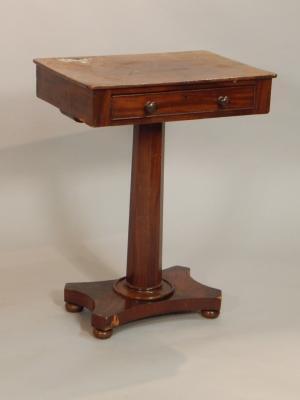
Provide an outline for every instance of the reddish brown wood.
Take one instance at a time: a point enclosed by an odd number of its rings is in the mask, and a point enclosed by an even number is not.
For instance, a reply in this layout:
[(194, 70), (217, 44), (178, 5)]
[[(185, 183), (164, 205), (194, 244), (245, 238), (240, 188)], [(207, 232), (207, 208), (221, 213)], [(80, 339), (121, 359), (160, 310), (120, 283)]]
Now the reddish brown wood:
[[(229, 110), (240, 110), (255, 109), (255, 97), (256, 85), (250, 85), (248, 86), (190, 90), (186, 90), (145, 94), (114, 95), (112, 98), (112, 120), (143, 118), (145, 117), (145, 111), (144, 107), (147, 102), (155, 102), (157, 108), (155, 112), (155, 116), (170, 116), (178, 114), (199, 114), (207, 112), (220, 112), (224, 114)], [(230, 100), (227, 106), (222, 108), (217, 101), (220, 96), (228, 96)]]
[(82, 311), (83, 309), (84, 308), (75, 304), (70, 303), (66, 303), (65, 306), (66, 310), (71, 313), (78, 313)]
[(130, 213), (129, 218), (128, 248), (127, 261), (127, 282), (133, 288), (141, 290), (147, 290), (161, 286), (162, 270), (162, 236), (163, 186), (164, 150), (165, 133), (163, 123), (152, 124), (134, 126), (131, 179)]
[(164, 148), (164, 124), (159, 123), (155, 124), (141, 125), (134, 126), (132, 161), (130, 206), (127, 263), (127, 272), (126, 277), (116, 282), (114, 288), (116, 292), (126, 297), (142, 300), (155, 300), (169, 296), (175, 290), (169, 282), (162, 280), (162, 236), (163, 188)]
[(65, 288), (66, 309), (71, 312), (80, 312), (84, 306), (91, 311), (95, 337), (103, 339), (110, 337), (115, 327), (130, 321), (166, 313), (195, 311), (210, 319), (218, 317), (221, 305), (221, 291), (203, 285), (193, 280), (187, 267), (173, 267), (162, 271), (162, 223), (164, 132), (164, 122), (169, 121), (267, 113), (270, 105), (272, 79), (277, 75), (204, 51), (119, 56), (37, 59), (37, 95), (57, 107), (65, 114), (77, 121), (93, 126), (104, 126), (134, 124), (134, 130), (127, 270), (126, 277), (112, 281), (67, 284)]
[(66, 309), (71, 312), (80, 312), (83, 306), (93, 311), (92, 322), (95, 337), (103, 339), (109, 338), (112, 334), (112, 329), (121, 324), (137, 319), (165, 313), (176, 312), (199, 311), (207, 318), (212, 318), (218, 315), (221, 304), (221, 291), (207, 287), (191, 279), (187, 267), (175, 267), (165, 270), (162, 277), (162, 233), (164, 142), (164, 124), (158, 124), (138, 125), (134, 127), (132, 161), (130, 209), (128, 245), (127, 274), (125, 278), (113, 281), (72, 284), (67, 284), (65, 288)]
[(102, 338), (101, 333), (106, 338), (105, 331), (110, 336), (114, 328), (128, 322), (148, 317), (170, 313), (189, 312), (202, 312), (203, 316), (211, 318), (210, 314), (218, 317), (221, 306), (221, 291), (204, 285), (197, 282), (190, 277), (190, 269), (185, 267), (176, 266), (163, 270), (163, 278), (170, 282), (174, 286), (175, 290), (174, 294), (168, 298), (155, 301), (139, 301), (131, 299), (127, 299), (119, 295), (113, 290), (114, 280), (98, 282), (72, 283), (66, 284), (65, 289), (65, 301), (88, 309), (92, 312), (91, 321), (92, 325), (98, 332), (97, 338)]
[(256, 99), (256, 113), (258, 114), (262, 114), (269, 113), (270, 109), (271, 96), (272, 80), (273, 79), (267, 79), (269, 80), (265, 80), (259, 81), (257, 82)]
[(203, 51), (195, 51), (160, 53), (103, 56), (56, 58), (46, 58), (34, 60), (36, 64), (53, 71), (85, 87), (92, 89), (111, 89), (129, 87), (148, 87), (148, 86), (184, 83), (204, 83), (208, 81), (219, 82), (233, 80), (245, 80), (255, 78), (263, 79), (276, 77), (276, 74), (253, 67), (210, 52)]
[(220, 311), (218, 310), (201, 310), (201, 315), (206, 318), (209, 319), (214, 319), (218, 317), (220, 313)]
[(107, 339), (111, 337), (113, 332), (113, 330), (112, 329), (108, 330), (101, 330), (94, 328), (93, 331), (94, 336), (99, 339)]
[[(170, 121), (266, 113), (269, 109), (271, 88), (270, 82), (277, 75), (204, 51), (124, 56), (119, 56), (37, 59), (37, 95), (60, 109), (65, 114), (74, 119), (92, 126), (102, 126), (132, 124), (159, 123)], [(154, 100), (157, 104), (157, 110), (152, 114), (146, 113), (144, 107), (148, 100)], [(231, 100), (226, 108), (219, 107), (217, 100), (220, 95), (229, 96)]]
[(84, 122), (90, 125), (93, 125), (93, 93), (84, 87), (79, 85), (74, 85), (72, 81), (68, 80), (52, 71), (41, 68), (37, 68), (36, 74), (37, 84), (37, 96), (57, 107), (66, 115), (73, 119)]

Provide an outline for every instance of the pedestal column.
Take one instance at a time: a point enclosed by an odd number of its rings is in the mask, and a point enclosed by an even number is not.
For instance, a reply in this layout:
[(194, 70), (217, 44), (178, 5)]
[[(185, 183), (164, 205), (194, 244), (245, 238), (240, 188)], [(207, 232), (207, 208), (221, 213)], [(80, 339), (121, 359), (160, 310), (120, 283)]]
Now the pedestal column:
[(114, 287), (117, 292), (125, 297), (144, 300), (156, 300), (170, 295), (174, 289), (171, 284), (162, 279), (162, 258), (163, 194), (164, 152), (164, 123), (155, 123), (157, 124), (134, 125), (132, 161), (130, 207), (128, 242), (127, 267), (126, 277), (119, 280)]

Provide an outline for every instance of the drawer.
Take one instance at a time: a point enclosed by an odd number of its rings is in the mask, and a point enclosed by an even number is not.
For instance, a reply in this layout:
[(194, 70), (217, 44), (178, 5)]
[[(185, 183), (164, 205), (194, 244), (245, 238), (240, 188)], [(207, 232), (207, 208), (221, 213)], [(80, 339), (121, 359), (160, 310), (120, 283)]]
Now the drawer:
[(211, 88), (207, 89), (187, 90), (166, 92), (135, 94), (113, 95), (111, 107), (111, 119), (116, 120), (137, 119), (164, 116), (189, 115), (191, 114), (212, 113), (223, 115), (236, 110), (250, 110), (255, 108), (256, 85), (243, 85), (245, 86)]

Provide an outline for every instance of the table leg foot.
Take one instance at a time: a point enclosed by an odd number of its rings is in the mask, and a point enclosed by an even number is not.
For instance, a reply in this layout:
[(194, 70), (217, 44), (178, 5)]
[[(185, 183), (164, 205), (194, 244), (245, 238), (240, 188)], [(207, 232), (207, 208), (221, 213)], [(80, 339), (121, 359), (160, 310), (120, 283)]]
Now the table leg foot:
[(91, 311), (91, 324), (94, 330), (94, 336), (101, 339), (110, 337), (114, 328), (120, 325), (136, 320), (170, 313), (199, 312), (206, 318), (216, 318), (219, 314), (221, 306), (221, 291), (207, 286), (200, 283), (191, 278), (189, 268), (180, 266), (176, 266), (163, 270), (163, 279), (174, 287), (174, 291), (168, 298), (144, 301), (125, 297), (114, 290), (114, 285), (119, 280), (114, 280), (98, 282), (72, 283), (65, 284), (65, 298), (67, 311), (78, 312), (84, 307)]
[(218, 317), (220, 313), (220, 311), (214, 310), (201, 310), (201, 315), (205, 318), (210, 319), (214, 319)]
[(106, 330), (102, 330), (94, 328), (93, 330), (93, 334), (96, 338), (101, 339), (107, 339), (111, 337), (113, 332), (113, 330), (112, 329)]
[(71, 313), (77, 313), (82, 311), (83, 309), (83, 307), (72, 303), (66, 302), (65, 305), (66, 310)]

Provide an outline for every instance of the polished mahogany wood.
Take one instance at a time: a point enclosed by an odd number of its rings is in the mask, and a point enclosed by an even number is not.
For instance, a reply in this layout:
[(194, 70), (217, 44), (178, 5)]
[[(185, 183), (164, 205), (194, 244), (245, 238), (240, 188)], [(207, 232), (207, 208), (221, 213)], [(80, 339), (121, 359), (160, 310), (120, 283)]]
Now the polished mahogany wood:
[(254, 78), (266, 79), (275, 77), (274, 73), (256, 68), (207, 51), (197, 51), (175, 52), (160, 53), (80, 57), (40, 58), (34, 60), (37, 65), (48, 69), (77, 83), (83, 87), (94, 89), (111, 89), (129, 87), (143, 87), (155, 85), (201, 83), (212, 81), (216, 82), (234, 80), (246, 80)]
[(204, 51), (112, 56), (36, 59), (37, 83), (37, 96), (55, 106), (64, 114), (75, 120), (95, 127), (128, 124), (134, 124), (127, 264), (126, 277), (109, 281), (65, 284), (66, 310), (72, 313), (79, 312), (85, 307), (90, 310), (94, 336), (101, 339), (110, 338), (115, 327), (134, 320), (167, 313), (188, 312), (198, 312), (207, 319), (219, 317), (221, 302), (221, 291), (204, 285), (192, 279), (188, 268), (177, 266), (162, 270), (162, 236), (164, 133), (165, 121), (171, 121), (269, 113), (272, 79), (277, 75)]
[(162, 275), (162, 235), (163, 191), (164, 146), (165, 138), (164, 124), (156, 124), (140, 125), (134, 126), (133, 141), (131, 183), (130, 208), (128, 243), (127, 266), (127, 281), (132, 288), (137, 288), (140, 290), (147, 290), (158, 287), (161, 283)]
[[(165, 116), (170, 116), (178, 114), (198, 114), (208, 112), (223, 112), (225, 115), (227, 110), (245, 110), (254, 109), (256, 104), (255, 101), (256, 84), (238, 87), (209, 88), (194, 90), (177, 91), (142, 94), (116, 95), (112, 97), (112, 120), (143, 118), (145, 115), (145, 105), (150, 104), (155, 105), (154, 112), (148, 112), (148, 115)], [(229, 100), (223, 105), (219, 100), (220, 96)]]
[[(74, 119), (95, 127), (100, 126), (153, 123), (181, 120), (268, 113), (269, 109), (271, 88), (271, 81), (275, 74), (252, 67), (206, 51), (192, 51), (157, 54), (144, 54), (128, 56), (110, 56), (36, 59), (37, 71), (37, 96), (57, 107), (65, 114)], [(219, 96), (228, 97), (229, 101), (226, 107), (220, 107)], [(146, 103), (155, 105), (150, 113)]]
[(110, 338), (114, 327), (136, 319), (173, 312), (199, 311), (205, 318), (214, 318), (219, 315), (221, 304), (221, 290), (210, 288), (194, 281), (190, 276), (189, 269), (184, 267), (174, 267), (167, 269), (162, 273), (162, 234), (164, 145), (165, 133), (163, 123), (151, 124), (134, 126), (132, 160), (130, 207), (127, 261), (127, 272), (126, 277), (113, 281), (67, 284), (65, 288), (66, 310), (72, 312), (79, 312), (83, 306), (92, 311), (92, 322), (94, 336), (101, 339)]
[[(219, 314), (221, 306), (221, 291), (204, 285), (196, 281), (190, 277), (190, 268), (180, 266), (176, 266), (163, 270), (163, 279), (171, 283), (175, 290), (173, 295), (165, 299), (154, 301), (139, 301), (118, 295), (113, 289), (116, 280), (96, 282), (72, 283), (66, 284), (65, 289), (65, 300), (67, 304), (71, 304), (87, 308), (92, 312), (91, 321), (93, 328), (96, 329), (96, 337), (101, 338), (106, 338), (111, 336), (113, 329), (128, 322), (148, 317), (171, 313), (192, 312), (198, 312), (207, 318), (216, 318)], [(107, 331), (108, 335), (104, 335)]]
[(159, 123), (155, 124), (139, 125), (134, 126), (132, 160), (130, 207), (127, 261), (127, 275), (114, 284), (114, 291), (126, 297), (141, 300), (155, 300), (169, 296), (175, 290), (170, 283), (162, 279), (162, 244), (163, 180), (164, 154), (164, 124)]

